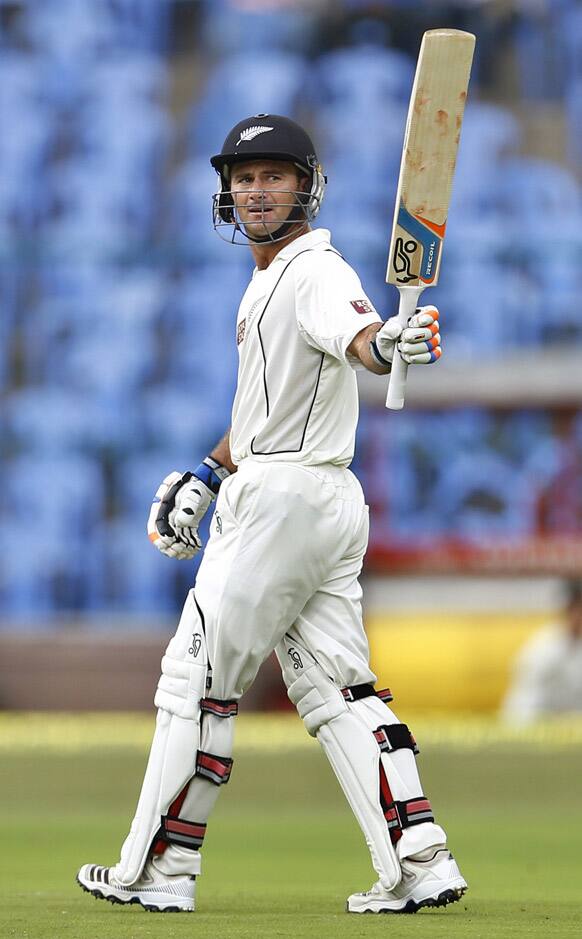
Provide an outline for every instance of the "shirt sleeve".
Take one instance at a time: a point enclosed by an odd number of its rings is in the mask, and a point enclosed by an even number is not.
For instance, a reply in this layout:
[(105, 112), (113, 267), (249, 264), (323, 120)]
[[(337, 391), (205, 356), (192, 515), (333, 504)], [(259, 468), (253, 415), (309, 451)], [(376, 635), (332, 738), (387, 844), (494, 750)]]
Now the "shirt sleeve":
[(360, 360), (347, 354), (347, 349), (354, 337), (365, 327), (382, 319), (365, 293), (358, 275), (334, 250), (309, 252), (295, 271), (296, 314), (299, 331), (311, 346), (336, 358), (343, 363), (353, 368), (361, 367)]

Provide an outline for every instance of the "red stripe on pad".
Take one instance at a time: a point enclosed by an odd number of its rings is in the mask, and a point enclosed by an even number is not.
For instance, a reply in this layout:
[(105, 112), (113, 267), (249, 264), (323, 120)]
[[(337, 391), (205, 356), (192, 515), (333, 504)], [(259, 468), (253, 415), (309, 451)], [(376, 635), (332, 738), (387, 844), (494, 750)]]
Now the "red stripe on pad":
[(408, 814), (416, 812), (427, 811), (431, 811), (431, 807), (430, 803), (426, 798), (421, 800), (409, 801), (406, 804), (406, 809)]
[(211, 770), (221, 776), (230, 771), (230, 765), (226, 765), (218, 759), (203, 753), (199, 753), (198, 761), (200, 765)]
[(178, 816), (184, 802), (190, 784), (189, 781), (170, 806), (168, 810), (168, 816)]
[(204, 837), (206, 830), (206, 825), (193, 823), (175, 819), (168, 819), (166, 821), (165, 826), (168, 831), (199, 837)]
[(220, 716), (236, 716), (238, 713), (238, 703), (233, 701), (229, 702), (222, 702), (218, 700), (206, 698), (201, 700), (201, 709), (206, 712), (213, 713)]

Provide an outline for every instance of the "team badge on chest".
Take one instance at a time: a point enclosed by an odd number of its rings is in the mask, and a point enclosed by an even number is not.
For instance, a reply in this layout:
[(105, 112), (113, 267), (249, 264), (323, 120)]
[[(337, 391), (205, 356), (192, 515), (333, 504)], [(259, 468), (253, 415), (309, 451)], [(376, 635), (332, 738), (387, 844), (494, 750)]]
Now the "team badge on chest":
[(237, 331), (237, 346), (241, 344), (245, 338), (246, 324), (246, 317), (238, 324)]

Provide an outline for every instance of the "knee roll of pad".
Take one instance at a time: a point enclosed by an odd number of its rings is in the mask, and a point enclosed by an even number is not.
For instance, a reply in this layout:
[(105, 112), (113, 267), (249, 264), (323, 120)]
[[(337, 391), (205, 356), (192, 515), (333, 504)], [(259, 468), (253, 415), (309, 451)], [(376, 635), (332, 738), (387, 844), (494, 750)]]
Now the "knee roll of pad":
[(155, 706), (179, 717), (192, 720), (198, 722), (200, 718), (200, 702), (204, 695), (207, 671), (206, 664), (176, 660), (166, 654), (162, 660), (162, 672), (158, 685), (154, 701)]
[(315, 737), (321, 726), (348, 712), (348, 706), (341, 692), (316, 664), (305, 669), (302, 675), (291, 684), (288, 689), (288, 696), (297, 709), (299, 715), (302, 719), (309, 734)]

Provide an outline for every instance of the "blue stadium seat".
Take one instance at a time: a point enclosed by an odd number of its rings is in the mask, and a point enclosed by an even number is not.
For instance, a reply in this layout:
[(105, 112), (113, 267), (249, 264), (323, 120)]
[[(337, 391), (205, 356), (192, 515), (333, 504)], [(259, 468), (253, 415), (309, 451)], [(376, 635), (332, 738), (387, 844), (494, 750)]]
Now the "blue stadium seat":
[[(175, 286), (168, 306), (165, 322), (180, 337), (201, 348), (201, 360), (208, 357), (205, 347), (219, 349), (228, 356), (228, 348), (235, 343), (236, 332), (235, 327), (237, 310), (251, 276), (250, 251), (231, 246), (222, 264), (209, 263), (185, 273)], [(236, 262), (241, 259), (247, 262), (245, 268)]]
[(107, 607), (111, 612), (125, 614), (143, 614), (139, 627), (146, 630), (152, 623), (152, 618), (157, 614), (166, 614), (177, 617), (182, 607), (188, 591), (193, 584), (196, 571), (201, 559), (200, 555), (189, 561), (179, 561), (165, 557), (152, 546), (148, 539), (146, 530), (147, 512), (144, 520), (141, 514), (124, 515), (104, 522), (101, 534), (105, 549), (105, 565), (107, 585)]
[[(209, 452), (193, 452), (192, 443), (196, 447), (193, 437), (184, 435), (183, 439), (164, 437), (164, 428), (160, 426), (161, 446), (147, 450), (137, 450), (115, 463), (112, 490), (113, 494), (115, 515), (121, 517), (134, 518), (140, 530), (145, 532), (151, 504), (158, 488), (165, 477), (173, 471), (184, 472), (195, 468)], [(184, 421), (186, 435), (192, 430)]]
[(210, 151), (219, 152), (225, 137), (234, 124), (252, 114), (269, 113), (293, 115), (304, 93), (306, 64), (303, 58), (289, 53), (275, 52), (269, 43), (259, 56), (249, 51), (246, 43), (241, 46), (244, 51), (220, 61), (211, 71), (200, 97), (193, 105), (190, 122), (189, 150), (192, 155), (203, 155), (207, 159)]
[(164, 0), (103, 0), (115, 24), (116, 46), (122, 49), (140, 50), (158, 52), (167, 52), (170, 40), (170, 32), (171, 20), (175, 3)]
[(98, 527), (105, 510), (103, 481), (100, 466), (88, 458), (80, 456), (26, 456), (3, 462), (1, 471), (2, 497), (0, 504), (0, 527), (3, 543), (11, 549), (6, 551), (0, 574), (0, 592), (3, 608), (11, 613), (30, 614), (58, 609), (83, 609), (97, 607), (101, 601), (103, 585), (103, 572)]
[(91, 65), (87, 78), (85, 93), (92, 102), (100, 101), (114, 105), (120, 101), (124, 107), (134, 104), (160, 105), (167, 102), (169, 92), (170, 76), (167, 61), (160, 56), (133, 49), (115, 50)]
[(458, 177), (466, 173), (476, 176), (482, 167), (498, 163), (501, 159), (518, 151), (521, 144), (522, 134), (520, 123), (508, 108), (493, 103), (478, 101), (470, 101), (466, 108), (462, 127), (455, 181), (455, 186)]
[(575, 167), (582, 165), (582, 77), (578, 77), (570, 83), (567, 89), (566, 94), (567, 138), (567, 145), (568, 155), (571, 165)]
[(114, 44), (116, 40), (115, 22), (107, 3), (88, 4), (83, 0), (43, 0), (42, 4), (25, 4), (21, 16), (21, 31), (28, 42), (34, 49), (50, 53), (53, 62), (77, 60), (79, 71), (82, 71), (83, 65)]
[(23, 35), (34, 48), (47, 51), (56, 62), (77, 60), (81, 71), (84, 63), (96, 59), (112, 49), (125, 49), (156, 52), (167, 52), (172, 5), (168, 0), (101, 0), (97, 3), (88, 3), (84, 0), (44, 0), (41, 4), (23, 4), (20, 22)]
[[(218, 178), (207, 157), (192, 159), (183, 164), (170, 183), (168, 189), (167, 224), (166, 235), (179, 259), (214, 264), (222, 264), (224, 270), (234, 266), (249, 268), (248, 252), (244, 248), (227, 245), (213, 229), (212, 218), (212, 198), (218, 187)], [(231, 237), (229, 232), (225, 237)]]
[(401, 102), (384, 102), (381, 106), (370, 101), (366, 104), (349, 109), (341, 103), (320, 105), (317, 111), (317, 143), (324, 168), (331, 171), (330, 182), (334, 179), (334, 167), (345, 165), (347, 176), (351, 165), (351, 181), (348, 191), (354, 189), (353, 180), (357, 173), (357, 189), (373, 186), (381, 191), (385, 189), (387, 180), (393, 178), (395, 191), (398, 177), (406, 116), (406, 109)]
[[(77, 146), (82, 154), (96, 157), (103, 162), (103, 173), (120, 173), (125, 181), (132, 176), (139, 183), (142, 178), (148, 180), (164, 169), (172, 136), (172, 127), (169, 115), (164, 108), (149, 102), (137, 100), (126, 102), (122, 99), (111, 101), (97, 99), (87, 104), (78, 115), (75, 129)], [(121, 125), (125, 133), (118, 133)]]
[[(199, 464), (222, 437), (230, 423), (233, 389), (218, 381), (211, 368), (205, 372), (194, 370), (190, 381), (171, 384), (153, 386), (141, 395), (139, 404), (141, 433), (141, 446), (149, 446), (159, 462), (168, 465), (169, 455), (173, 453), (182, 454), (188, 457), (184, 469), (190, 469)], [(230, 379), (234, 385), (235, 374), (234, 370)]]
[(524, 11), (516, 20), (513, 32), (521, 93), (524, 98), (537, 100), (558, 99), (561, 95), (563, 79), (563, 70), (564, 62), (558, 47), (557, 39), (556, 18), (546, 16), (542, 6), (538, 10)]
[(582, 219), (580, 225), (580, 236), (576, 242), (570, 239), (556, 226), (554, 243), (559, 250), (548, 252), (543, 264), (538, 253), (532, 264), (532, 274), (539, 288), (542, 313), (540, 317), (540, 339), (544, 344), (557, 343), (571, 347), (573, 343), (582, 343), (582, 324), (579, 314), (579, 304), (582, 291), (582, 265), (578, 262), (582, 252)]
[(485, 445), (476, 444), (472, 449), (457, 453), (451, 453), (446, 470), (441, 472), (440, 484), (435, 488), (434, 496), (444, 517), (448, 520), (450, 534), (478, 543), (497, 538), (517, 538), (531, 535), (535, 530), (535, 490), (523, 469), (503, 454), (492, 451)]
[(564, 51), (564, 79), (566, 90), (572, 82), (582, 80), (582, 9), (579, 3), (571, 2), (566, 7), (556, 21), (560, 42), (560, 49)]
[[(321, 107), (342, 107), (345, 115), (374, 111), (382, 113), (391, 103), (401, 103), (409, 100), (414, 71), (414, 64), (408, 55), (394, 49), (384, 49), (374, 45), (361, 45), (332, 51), (321, 56), (315, 63), (315, 73), (311, 88), (315, 103)], [(368, 130), (372, 134), (379, 128), (375, 125)]]
[(522, 222), (530, 221), (542, 226), (548, 222), (558, 222), (569, 229), (581, 231), (579, 227), (582, 216), (582, 189), (576, 177), (564, 167), (548, 160), (519, 156), (504, 162), (503, 169), (504, 190), (503, 195), (507, 212)]
[(131, 164), (123, 167), (118, 162), (102, 159), (97, 153), (90, 156), (74, 158), (55, 167), (47, 181), (53, 204), (52, 218), (43, 224), (43, 234), (50, 249), (60, 258), (75, 257), (79, 260), (110, 260), (136, 250), (151, 227), (154, 213), (154, 192), (151, 181), (136, 165), (132, 175)]
[[(2, 81), (7, 81), (7, 87), (0, 90), (0, 120), (4, 129), (0, 137), (0, 227), (4, 221), (8, 229), (24, 233), (35, 225), (46, 210), (45, 177), (56, 135), (50, 112), (34, 97), (35, 79), (29, 85), (21, 81), (20, 62), (9, 56), (7, 63), (0, 67), (0, 88)], [(15, 83), (15, 95), (10, 94), (13, 79)]]
[(34, 307), (22, 325), (22, 355), (26, 377), (33, 383), (40, 380), (57, 382), (65, 375), (72, 347), (104, 331), (113, 345), (132, 340), (140, 344), (142, 335), (149, 337), (160, 323), (167, 296), (167, 287), (159, 272), (152, 268), (132, 267), (127, 269), (113, 271), (105, 268), (84, 280), (82, 274), (68, 286), (44, 283), (43, 299)]
[(237, 0), (202, 0), (202, 26), (200, 39), (203, 46), (215, 56), (229, 57), (244, 49), (263, 55), (267, 49), (303, 51), (309, 47), (315, 35), (318, 11), (309, 9), (309, 4), (280, 4), (281, 9), (275, 9), (273, 3), (270, 9), (260, 8), (260, 4), (247, 5), (247, 10)]
[(64, 453), (126, 452), (135, 436), (137, 446), (140, 438), (139, 414), (134, 401), (126, 402), (121, 409), (118, 402), (112, 404), (96, 395), (81, 394), (78, 390), (56, 384), (51, 384), (25, 387), (8, 395), (3, 401), (3, 439), (7, 447), (17, 452), (27, 452), (33, 461), (38, 456), (57, 456)]

